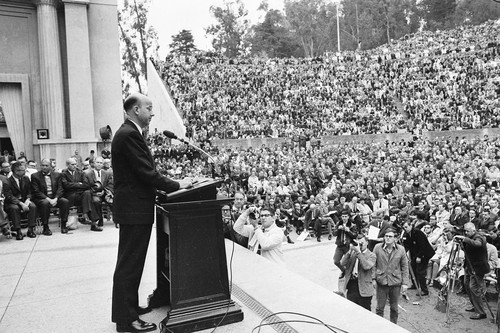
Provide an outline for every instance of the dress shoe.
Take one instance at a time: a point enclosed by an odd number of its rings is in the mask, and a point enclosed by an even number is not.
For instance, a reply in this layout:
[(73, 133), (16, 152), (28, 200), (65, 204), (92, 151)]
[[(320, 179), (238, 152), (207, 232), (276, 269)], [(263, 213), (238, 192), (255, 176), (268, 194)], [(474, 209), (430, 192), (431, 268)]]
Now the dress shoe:
[(470, 308), (466, 308), (465, 311), (470, 312), (475, 312), (475, 308), (473, 307), (468, 307)]
[(153, 310), (149, 307), (138, 307), (136, 310), (137, 314), (139, 315), (143, 315), (152, 311)]
[(48, 226), (47, 226), (43, 228), (43, 230), (42, 234), (47, 236), (51, 236), (52, 234), (52, 233)]
[(101, 220), (99, 220), (97, 224), (99, 227), (103, 227), (103, 221)]
[(294, 243), (288, 235), (287, 237), (287, 243), (291, 244), (295, 244)]
[(145, 322), (140, 319), (139, 319), (127, 324), (121, 324), (117, 323), (116, 328), (117, 332), (146, 332), (155, 331), (157, 328), (156, 324), (152, 323)]
[(487, 315), (485, 314), (475, 314), (471, 316), (470, 319), (477, 320), (483, 319), (487, 318)]
[(23, 240), (24, 236), (21, 230), (18, 230), (16, 233), (16, 240)]
[(27, 235), (27, 237), (32, 238), (36, 238), (36, 235), (33, 229), (34, 228), (28, 228)]
[(421, 296), (425, 296), (429, 295), (429, 292), (427, 291), (422, 291), (421, 294)]
[(95, 231), (99, 232), (104, 230), (102, 228), (98, 226), (94, 223), (95, 224), (92, 224), (90, 229), (91, 231)]
[(68, 233), (68, 229), (65, 223), (61, 224), (61, 232), (62, 234), (66, 234)]
[(85, 225), (91, 225), (92, 223), (93, 222), (89, 219), (87, 218), (84, 218), (80, 223), (84, 224)]
[(329, 234), (328, 236), (328, 240), (331, 240), (333, 236), (331, 235), (333, 234)]
[(320, 242), (321, 242), (321, 237), (317, 237), (317, 241)]

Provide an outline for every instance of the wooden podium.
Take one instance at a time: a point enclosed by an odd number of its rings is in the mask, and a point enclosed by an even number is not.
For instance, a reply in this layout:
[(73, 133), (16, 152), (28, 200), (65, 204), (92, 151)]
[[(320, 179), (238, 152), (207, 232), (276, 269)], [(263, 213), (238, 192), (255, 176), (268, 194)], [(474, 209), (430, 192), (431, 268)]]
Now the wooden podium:
[(165, 195), (159, 195), (159, 202), (156, 206), (157, 228), (157, 288), (149, 299), (149, 306), (154, 308), (169, 304), (171, 308), (167, 316), (160, 324), (161, 332), (191, 332), (236, 322), (243, 320), (243, 313), (238, 305), (231, 300), (229, 286), (222, 222), (221, 206), (232, 201), (232, 199), (216, 199), (217, 187), (221, 181), (207, 180), (196, 184), (192, 189), (184, 189)]

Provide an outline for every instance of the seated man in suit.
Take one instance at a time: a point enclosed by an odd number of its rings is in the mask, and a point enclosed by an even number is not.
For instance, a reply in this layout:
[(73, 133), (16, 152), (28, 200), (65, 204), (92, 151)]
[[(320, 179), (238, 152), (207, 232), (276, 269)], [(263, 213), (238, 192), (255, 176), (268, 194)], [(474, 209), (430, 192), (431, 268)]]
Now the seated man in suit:
[(99, 217), (97, 210), (92, 200), (92, 196), (90, 186), (84, 182), (84, 177), (83, 172), (77, 169), (77, 162), (75, 158), (70, 158), (66, 161), (67, 167), (62, 173), (61, 179), (63, 190), (63, 195), (69, 202), (70, 207), (76, 205), (81, 205), (84, 218), (86, 222), (90, 219), (91, 231), (102, 231), (102, 228), (97, 225)]
[(23, 166), (21, 162), (14, 162), (12, 165), (12, 175), (4, 182), (5, 205), (5, 209), (13, 224), (13, 228), (16, 232), (16, 240), (22, 240), (24, 236), (21, 230), (20, 219), (21, 221), (21, 213), (26, 213), (28, 220), (28, 229), (27, 236), (31, 238), (37, 237), (34, 231), (37, 213), (35, 204), (31, 200), (31, 188), (30, 179), (25, 174), (25, 166)]
[(103, 169), (103, 164), (104, 162), (102, 157), (98, 157), (93, 160), (94, 169), (89, 169), (84, 172), (83, 182), (90, 187), (92, 195), (92, 200), (93, 204), (96, 209), (98, 216), (98, 226), (101, 227), (103, 226), (102, 208), (102, 203), (106, 198), (106, 193), (112, 193), (113, 186), (112, 181), (112, 174)]
[(61, 179), (61, 173), (52, 170), (50, 159), (45, 158), (41, 162), (41, 171), (32, 174), (31, 178), (32, 194), (33, 200), (37, 206), (43, 227), (43, 234), (48, 236), (53, 235), (48, 225), (49, 214), (52, 207), (59, 207), (59, 216), (61, 220), (61, 233), (67, 233), (68, 231), (66, 224), (68, 220), (69, 210), (69, 200), (63, 197), (63, 191)]

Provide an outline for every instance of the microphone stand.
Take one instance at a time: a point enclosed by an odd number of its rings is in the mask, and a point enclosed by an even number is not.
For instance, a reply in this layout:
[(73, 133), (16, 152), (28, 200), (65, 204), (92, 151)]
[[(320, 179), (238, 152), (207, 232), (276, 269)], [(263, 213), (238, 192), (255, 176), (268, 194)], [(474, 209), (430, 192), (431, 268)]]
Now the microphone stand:
[(216, 163), (212, 156), (205, 151), (201, 148), (195, 145), (190, 143), (187, 141), (183, 139), (178, 137), (175, 137), (173, 138), (193, 148), (199, 152), (203, 155), (206, 156), (209, 161), (211, 168), (212, 178), (216, 179), (216, 172), (215, 167)]

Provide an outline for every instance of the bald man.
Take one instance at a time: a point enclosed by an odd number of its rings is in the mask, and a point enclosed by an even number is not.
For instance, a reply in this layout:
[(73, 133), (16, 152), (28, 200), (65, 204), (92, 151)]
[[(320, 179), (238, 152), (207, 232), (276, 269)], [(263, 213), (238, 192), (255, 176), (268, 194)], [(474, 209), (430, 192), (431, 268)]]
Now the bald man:
[(117, 263), (113, 280), (112, 311), (112, 321), (116, 323), (117, 332), (145, 332), (157, 330), (156, 324), (146, 322), (140, 319), (139, 315), (149, 312), (149, 308), (139, 307), (138, 298), (138, 290), (143, 270), (153, 224), (156, 189), (162, 190), (168, 193), (183, 188), (190, 188), (193, 182), (189, 179), (174, 181), (160, 174), (156, 169), (154, 161), (143, 135), (143, 129), (147, 128), (154, 114), (152, 101), (146, 96), (139, 94), (133, 94), (124, 101), (124, 108), (127, 118), (114, 136), (111, 149), (112, 153), (114, 182), (114, 199), (113, 210), (114, 222), (120, 225)]

